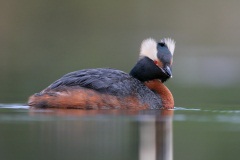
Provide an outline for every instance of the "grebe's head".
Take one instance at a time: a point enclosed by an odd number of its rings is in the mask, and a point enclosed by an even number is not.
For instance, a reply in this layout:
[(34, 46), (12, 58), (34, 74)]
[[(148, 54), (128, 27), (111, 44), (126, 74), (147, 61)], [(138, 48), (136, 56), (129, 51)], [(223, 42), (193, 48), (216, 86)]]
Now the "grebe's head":
[(175, 48), (175, 42), (174, 40), (169, 38), (165, 38), (161, 40), (158, 42), (151, 38), (145, 39), (142, 43), (140, 51), (140, 59), (138, 62), (131, 71), (130, 74), (141, 81), (146, 81), (155, 79), (159, 79), (163, 82), (172, 77), (172, 68), (173, 56)]
[(161, 40), (159, 41), (161, 42), (156, 42), (154, 39), (150, 38), (145, 40), (142, 42), (140, 53), (140, 58), (148, 57), (149, 58), (159, 67), (165, 71), (171, 78), (172, 76), (172, 68), (173, 56), (175, 48), (175, 42), (173, 39), (169, 38), (165, 38)]

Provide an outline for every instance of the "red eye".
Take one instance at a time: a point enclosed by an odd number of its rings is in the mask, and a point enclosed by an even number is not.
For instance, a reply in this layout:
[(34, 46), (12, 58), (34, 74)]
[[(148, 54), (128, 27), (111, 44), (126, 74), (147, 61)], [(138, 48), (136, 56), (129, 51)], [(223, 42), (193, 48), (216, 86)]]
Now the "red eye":
[(158, 63), (159, 62), (155, 60), (154, 62), (157, 66)]
[(165, 45), (165, 43), (162, 42), (158, 44), (161, 46), (162, 47), (166, 46)]

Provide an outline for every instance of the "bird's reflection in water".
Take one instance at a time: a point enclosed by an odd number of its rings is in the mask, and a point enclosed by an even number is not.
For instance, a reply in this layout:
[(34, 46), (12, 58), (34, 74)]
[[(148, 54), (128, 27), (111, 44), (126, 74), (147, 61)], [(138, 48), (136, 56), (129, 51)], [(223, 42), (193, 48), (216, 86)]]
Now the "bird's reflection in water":
[[(114, 118), (111, 116), (118, 117), (123, 117), (123, 119), (130, 117), (130, 121), (135, 123), (138, 129), (139, 139), (138, 144), (138, 154), (139, 160), (173, 160), (173, 136), (172, 138), (173, 133), (172, 124), (173, 110), (89, 110), (67, 109), (37, 109), (31, 108), (29, 113), (32, 115), (40, 115), (44, 114), (49, 116), (66, 117), (72, 116), (73, 117), (95, 117), (95, 121), (97, 116), (104, 116), (108, 117), (110, 114), (110, 120), (109, 124), (110, 126)], [(119, 129), (123, 126), (114, 126)], [(125, 138), (123, 137), (117, 137), (117, 134), (115, 138)], [(85, 127), (81, 126), (82, 130)], [(129, 125), (129, 118), (127, 121)], [(95, 128), (97, 132), (98, 128)], [(94, 143), (99, 143), (98, 141)], [(101, 148), (98, 149), (101, 150)]]
[(141, 121), (140, 124), (140, 141), (139, 154), (140, 160), (172, 160), (173, 158), (173, 148), (172, 133), (173, 135), (172, 128), (172, 124), (173, 110), (162, 110), (160, 115), (157, 115), (148, 119), (149, 120)]

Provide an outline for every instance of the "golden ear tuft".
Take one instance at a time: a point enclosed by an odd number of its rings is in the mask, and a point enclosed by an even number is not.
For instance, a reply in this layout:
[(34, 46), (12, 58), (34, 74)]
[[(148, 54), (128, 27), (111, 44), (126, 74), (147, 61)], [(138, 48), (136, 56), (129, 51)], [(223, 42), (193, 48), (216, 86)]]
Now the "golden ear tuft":
[(176, 43), (173, 39), (169, 38), (165, 38), (160, 41), (164, 43), (165, 43), (172, 55), (174, 54), (175, 46)]
[(140, 53), (140, 57), (144, 57), (145, 56), (153, 60), (156, 60), (157, 58), (157, 43), (154, 39), (150, 38), (143, 40), (142, 45), (141, 43)]

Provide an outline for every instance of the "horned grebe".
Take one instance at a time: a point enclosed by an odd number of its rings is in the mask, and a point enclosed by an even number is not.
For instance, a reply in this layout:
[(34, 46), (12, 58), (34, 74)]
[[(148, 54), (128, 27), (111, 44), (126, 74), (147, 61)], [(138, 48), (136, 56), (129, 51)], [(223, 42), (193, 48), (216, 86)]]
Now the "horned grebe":
[(119, 70), (107, 68), (87, 69), (77, 71), (69, 73), (52, 83), (52, 84), (42, 91), (33, 95), (29, 98), (28, 105), (32, 107), (49, 108), (65, 108), (88, 109), (106, 109), (110, 108), (115, 109), (119, 108), (122, 109), (155, 109), (166, 108), (170, 109), (174, 107), (174, 100), (170, 90), (162, 83), (172, 77), (171, 66), (172, 68), (173, 55), (175, 47), (175, 41), (169, 38), (165, 38), (157, 42), (154, 39), (150, 38), (143, 41), (140, 50), (140, 58), (129, 74)]

